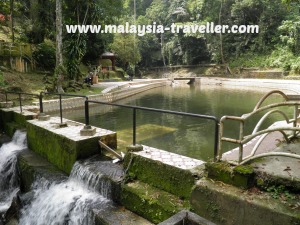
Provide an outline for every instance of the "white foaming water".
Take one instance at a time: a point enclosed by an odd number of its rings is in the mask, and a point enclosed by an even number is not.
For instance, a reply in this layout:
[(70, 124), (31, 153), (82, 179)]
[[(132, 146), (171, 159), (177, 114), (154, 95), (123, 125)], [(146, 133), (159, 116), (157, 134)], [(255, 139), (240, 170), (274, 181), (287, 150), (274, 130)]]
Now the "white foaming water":
[(88, 188), (93, 191), (96, 191), (106, 198), (111, 199), (112, 197), (111, 185), (111, 181), (110, 181), (103, 176), (103, 174), (99, 173), (92, 173), (89, 168), (88, 163), (82, 163), (84, 164), (76, 163), (75, 164), (72, 171), (70, 176), (75, 179), (82, 181), (83, 184)]
[(64, 182), (56, 184), (50, 184), (42, 179), (35, 183), (34, 191), (35, 189), (34, 198), (30, 204), (23, 209), (21, 217), (19, 221), (19, 225), (90, 225), (94, 224), (93, 217), (91, 210), (92, 208), (103, 209), (110, 206), (110, 200), (97, 193), (90, 189), (79, 180), (78, 179), (75, 171), (78, 169), (77, 162), (72, 171), (70, 178)]
[(6, 211), (9, 207), (11, 203), (12, 199), (19, 190), (18, 185), (17, 172), (16, 168), (17, 158), (17, 153), (22, 150), (27, 148), (26, 132), (16, 131), (13, 137), (11, 142), (3, 144), (0, 149), (0, 156), (1, 154), (0, 161), (0, 212)]

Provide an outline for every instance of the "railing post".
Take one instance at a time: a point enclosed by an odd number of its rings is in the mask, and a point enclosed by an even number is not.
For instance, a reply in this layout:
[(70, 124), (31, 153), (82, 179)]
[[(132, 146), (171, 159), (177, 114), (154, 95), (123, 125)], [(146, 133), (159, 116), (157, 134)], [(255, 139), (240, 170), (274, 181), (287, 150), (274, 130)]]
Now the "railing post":
[[(298, 105), (295, 105), (294, 112), (294, 116), (293, 127), (297, 127), (297, 119), (299, 115), (299, 110)], [(296, 137), (297, 135), (296, 131), (293, 131), (293, 137)]]
[(5, 92), (6, 104), (8, 101), (8, 94), (9, 93)]
[(39, 97), (40, 113), (43, 113), (43, 92), (40, 92)]
[(218, 144), (219, 138), (219, 121), (216, 120), (215, 123), (215, 135), (214, 139), (215, 137), (214, 146), (214, 161), (215, 163), (218, 159), (218, 150), (219, 142)]
[(88, 98), (86, 98), (85, 103), (85, 126), (88, 127), (89, 127), (89, 105)]
[(93, 127), (89, 125), (89, 104), (88, 97), (86, 97), (85, 104), (85, 125), (81, 131), (80, 129), (80, 135), (83, 136), (93, 136), (96, 132), (96, 128), (91, 128)]
[(220, 125), (218, 129), (219, 130), (218, 133), (219, 133), (218, 136), (218, 140), (219, 138), (218, 143), (217, 157), (217, 161), (220, 161), (222, 157), (222, 143), (223, 145), (222, 141), (224, 130), (224, 123), (222, 118), (220, 121)]
[(63, 123), (62, 112), (62, 96), (63, 95), (59, 94), (59, 99), (60, 111), (60, 115), (61, 125)]
[(18, 93), (19, 97), (20, 111), (22, 114), (22, 106), (21, 93)]
[(133, 108), (133, 144), (135, 147), (136, 143), (136, 108)]
[(240, 140), (239, 145), (239, 163), (241, 163), (243, 159), (243, 143), (241, 143), (244, 137), (244, 121), (240, 121), (240, 127), (239, 142)]

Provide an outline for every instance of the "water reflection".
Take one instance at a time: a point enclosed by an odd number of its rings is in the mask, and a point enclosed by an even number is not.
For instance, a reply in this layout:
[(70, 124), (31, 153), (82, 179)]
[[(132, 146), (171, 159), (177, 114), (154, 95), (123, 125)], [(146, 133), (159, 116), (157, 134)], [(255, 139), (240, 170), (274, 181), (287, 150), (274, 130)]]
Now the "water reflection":
[[(117, 103), (185, 112), (208, 115), (212, 115), (220, 118), (224, 115), (231, 115), (240, 116), (245, 113), (251, 112), (258, 101), (269, 90), (261, 91), (232, 89), (216, 86), (190, 86), (185, 84), (177, 86), (157, 88), (135, 96), (119, 101)], [(214, 133), (214, 122), (208, 120), (168, 114), (142, 111), (137, 110), (137, 125), (141, 130), (137, 129), (137, 143), (143, 144), (199, 159), (208, 160), (213, 157)], [(123, 148), (126, 145), (132, 143), (130, 138), (132, 133), (132, 110), (117, 107), (101, 105), (90, 109), (90, 124), (96, 126), (119, 132), (118, 137), (119, 148)], [(64, 117), (84, 123), (84, 110), (73, 110), (75, 111), (64, 112)], [(231, 137), (237, 137), (238, 131), (238, 123), (227, 124), (230, 129), (227, 129), (225, 135)], [(263, 115), (257, 116), (255, 121), (246, 124), (246, 133), (251, 132), (259, 118)], [(271, 120), (275, 115), (265, 123), (265, 127), (271, 124)], [(236, 146), (225, 146), (228, 150)], [(276, 101), (276, 97), (270, 100), (272, 102)], [(158, 127), (165, 131), (160, 133)]]

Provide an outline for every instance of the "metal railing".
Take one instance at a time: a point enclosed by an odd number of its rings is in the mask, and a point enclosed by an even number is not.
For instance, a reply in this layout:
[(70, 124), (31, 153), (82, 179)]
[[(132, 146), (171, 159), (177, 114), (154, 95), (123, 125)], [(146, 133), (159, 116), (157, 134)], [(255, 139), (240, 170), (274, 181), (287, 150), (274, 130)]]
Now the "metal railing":
[(136, 106), (125, 105), (107, 102), (100, 101), (86, 100), (85, 103), (85, 126), (88, 127), (90, 126), (89, 121), (89, 103), (107, 105), (125, 108), (132, 109), (133, 123), (132, 125), (133, 133), (132, 141), (133, 145), (136, 145), (136, 119), (137, 111), (140, 110), (154, 112), (170, 114), (184, 116), (192, 117), (196, 118), (209, 120), (214, 121), (215, 125), (214, 142), (214, 160), (216, 160), (217, 156), (218, 141), (219, 125), (219, 121), (216, 117), (212, 116), (197, 114), (188, 113), (175, 111), (166, 110), (151, 108)]
[(85, 102), (84, 106), (85, 110), (85, 128), (90, 128), (89, 119), (89, 103), (106, 105), (115, 106), (119, 107), (132, 109), (133, 123), (132, 130), (133, 128), (133, 139), (132, 141), (133, 145), (136, 145), (136, 119), (137, 111), (140, 110), (154, 112), (171, 114), (175, 115), (192, 117), (196, 118), (209, 120), (214, 121), (215, 126), (214, 133), (214, 160), (218, 159), (217, 158), (218, 143), (219, 139), (218, 137), (219, 131), (219, 119), (213, 116), (197, 114), (189, 113), (174, 111), (166, 110), (136, 106), (124, 105), (114, 103), (99, 101), (95, 101), (89, 100), (87, 96), (71, 94), (57, 93), (42, 92), (38, 95), (39, 94), (20, 93), (16, 92), (8, 92), (4, 92), (6, 98), (6, 102), (8, 101), (7, 94), (11, 93), (12, 94), (19, 94), (20, 110), (22, 113), (22, 104), (21, 95), (29, 95), (39, 97), (40, 113), (43, 113), (43, 95), (53, 95), (59, 97), (59, 106), (61, 125), (63, 122), (63, 116), (62, 97), (78, 97), (85, 98)]
[(40, 111), (42, 114), (43, 110), (42, 93), (38, 94), (36, 94), (21, 92), (5, 91), (6, 92), (2, 92), (5, 96), (5, 100), (7, 104), (8, 100), (8, 94), (18, 95), (18, 98), (20, 110), (21, 114), (23, 110), (22, 98), (22, 95), (33, 96), (38, 98), (39, 99)]
[(59, 104), (60, 120), (62, 125), (63, 121), (63, 114), (62, 99), (63, 95), (65, 97), (78, 97), (85, 98), (85, 100), (88, 100), (88, 97), (83, 95), (68, 94), (62, 93), (55, 93), (45, 92), (41, 92), (41, 97), (44, 93), (46, 95), (50, 95), (59, 96)]
[[(228, 142), (238, 144), (238, 148), (239, 152), (237, 161), (231, 161), (232, 164), (244, 164), (254, 159), (263, 157), (268, 156), (284, 156), (298, 158), (300, 159), (300, 155), (290, 153), (282, 152), (273, 152), (263, 153), (255, 155), (260, 145), (267, 136), (271, 133), (277, 131), (281, 133), (287, 142), (292, 138), (297, 136), (297, 132), (300, 132), (300, 127), (297, 126), (297, 119), (299, 115), (299, 110), (300, 102), (294, 101), (290, 101), (287, 95), (277, 89), (268, 93), (264, 96), (261, 99), (257, 104), (254, 109), (251, 113), (245, 114), (240, 117), (232, 116), (223, 116), (220, 121), (220, 131), (218, 145), (218, 154), (217, 161), (221, 160), (223, 155), (223, 142)], [(262, 124), (270, 115), (276, 113), (282, 116), (287, 125), (282, 127), (272, 126), (264, 130), (260, 130)], [(235, 121), (239, 123), (239, 139), (224, 137), (224, 123), (229, 120)], [(269, 111), (262, 116), (250, 135), (245, 135), (245, 122), (250, 119), (257, 114), (270, 109), (274, 110)], [(266, 106), (262, 107), (261, 106), (267, 98), (274, 94), (280, 94), (284, 98), (283, 102), (271, 104)], [(248, 156), (244, 157), (244, 145), (252, 140), (258, 136), (258, 140), (254, 146), (251, 152)], [(288, 115), (281, 110), (272, 108), (283, 107), (281, 106), (290, 107), (294, 107), (293, 118), (289, 119)], [(292, 135), (288, 135), (287, 132), (288, 131), (292, 132)], [(293, 126), (288, 126), (290, 124)]]

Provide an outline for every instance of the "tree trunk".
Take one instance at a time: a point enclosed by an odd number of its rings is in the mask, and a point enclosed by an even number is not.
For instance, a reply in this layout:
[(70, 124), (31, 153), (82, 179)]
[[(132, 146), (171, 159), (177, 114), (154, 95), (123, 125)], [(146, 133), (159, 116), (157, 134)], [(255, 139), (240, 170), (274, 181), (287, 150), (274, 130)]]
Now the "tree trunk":
[(63, 70), (62, 72), (63, 64), (62, 45), (62, 4), (62, 0), (56, 0), (56, 66), (57, 84), (57, 89), (58, 93), (63, 93), (64, 91), (62, 87), (63, 77)]
[(163, 61), (164, 66), (166, 66), (165, 58), (164, 49), (164, 37), (162, 32), (161, 35), (161, 53)]
[(10, 10), (11, 24), (12, 40), (13, 44), (15, 40), (14, 29), (14, 12), (13, 14), (14, 8), (14, 0), (10, 0)]
[[(225, 62), (223, 50), (223, 36), (221, 31), (220, 34), (220, 51), (221, 61), (223, 65)], [(221, 3), (219, 15), (219, 25), (222, 25), (222, 18), (223, 4), (223, 0), (221, 0)]]

